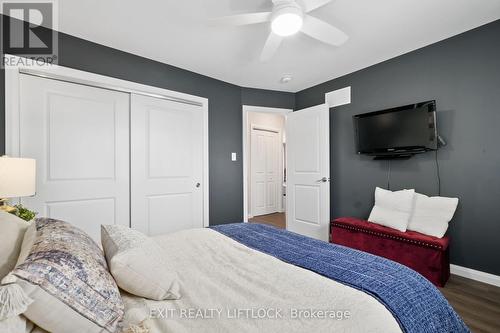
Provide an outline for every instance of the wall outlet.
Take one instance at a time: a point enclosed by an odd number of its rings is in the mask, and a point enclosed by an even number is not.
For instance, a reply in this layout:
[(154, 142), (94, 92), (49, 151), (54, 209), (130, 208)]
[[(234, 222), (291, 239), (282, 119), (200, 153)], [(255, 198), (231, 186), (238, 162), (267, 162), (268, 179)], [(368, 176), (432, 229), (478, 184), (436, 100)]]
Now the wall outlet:
[(236, 152), (232, 152), (231, 155), (231, 161), (237, 161), (237, 154)]

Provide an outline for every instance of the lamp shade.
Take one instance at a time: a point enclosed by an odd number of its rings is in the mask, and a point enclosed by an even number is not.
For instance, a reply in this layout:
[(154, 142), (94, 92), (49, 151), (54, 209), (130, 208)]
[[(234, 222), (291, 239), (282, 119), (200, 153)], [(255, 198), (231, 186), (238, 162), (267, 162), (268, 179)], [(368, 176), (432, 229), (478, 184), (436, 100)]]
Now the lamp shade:
[(34, 195), (36, 190), (35, 180), (36, 170), (36, 162), (34, 159), (16, 158), (5, 157), (0, 157), (0, 198), (10, 198), (30, 196)]

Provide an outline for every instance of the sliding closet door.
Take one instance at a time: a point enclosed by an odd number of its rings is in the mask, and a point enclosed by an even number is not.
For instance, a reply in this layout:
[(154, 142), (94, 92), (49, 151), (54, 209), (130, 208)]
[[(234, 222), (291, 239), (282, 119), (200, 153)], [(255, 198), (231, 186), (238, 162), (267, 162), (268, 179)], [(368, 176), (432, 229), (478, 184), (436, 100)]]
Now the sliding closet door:
[(29, 208), (38, 212), (39, 216), (60, 219), (70, 222), (88, 233), (96, 240), (100, 240), (100, 224), (114, 224), (129, 225), (129, 94), (42, 78), (22, 74), (20, 80), (20, 156), (37, 159), (37, 191), (36, 196), (22, 199), (22, 203)]
[(132, 227), (150, 235), (156, 235), (191, 228), (203, 227), (203, 115), (201, 107), (167, 100), (143, 96), (132, 95), (131, 122), (131, 219)]

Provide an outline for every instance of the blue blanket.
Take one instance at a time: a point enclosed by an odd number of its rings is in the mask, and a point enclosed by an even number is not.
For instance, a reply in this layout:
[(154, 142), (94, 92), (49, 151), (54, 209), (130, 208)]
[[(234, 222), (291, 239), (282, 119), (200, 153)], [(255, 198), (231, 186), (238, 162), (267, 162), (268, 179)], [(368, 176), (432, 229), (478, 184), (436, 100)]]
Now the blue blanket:
[(402, 330), (409, 333), (418, 332), (434, 333), (441, 332), (470, 332), (462, 320), (449, 304), (437, 288), (421, 275), (414, 271), (393, 261), (377, 256), (342, 246), (328, 243), (265, 225), (244, 223), (211, 226), (211, 228), (249, 247), (277, 258), (283, 261), (315, 272), (319, 274), (369, 294), (379, 300), (393, 315), (398, 322)]

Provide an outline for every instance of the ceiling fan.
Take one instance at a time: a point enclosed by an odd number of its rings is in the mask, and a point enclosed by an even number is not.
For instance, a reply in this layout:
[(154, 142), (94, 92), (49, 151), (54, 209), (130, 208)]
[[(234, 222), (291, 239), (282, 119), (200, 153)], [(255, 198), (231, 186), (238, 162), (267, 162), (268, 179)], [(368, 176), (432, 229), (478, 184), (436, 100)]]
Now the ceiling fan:
[(323, 21), (308, 14), (310, 12), (331, 2), (333, 0), (272, 0), (273, 4), (273, 8), (271, 12), (259, 12), (221, 17), (214, 20), (220, 24), (238, 26), (255, 24), (260, 23), (271, 22), (271, 31), (266, 41), (260, 56), (260, 61), (266, 61), (272, 58), (285, 37), (293, 35), (299, 31), (311, 37), (330, 45), (339, 46), (346, 42), (348, 37), (343, 31)]

